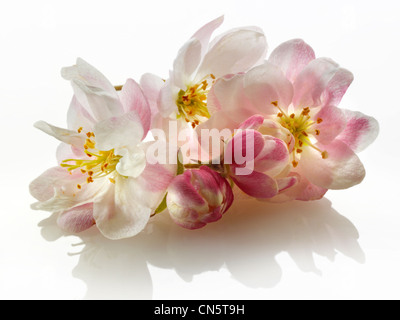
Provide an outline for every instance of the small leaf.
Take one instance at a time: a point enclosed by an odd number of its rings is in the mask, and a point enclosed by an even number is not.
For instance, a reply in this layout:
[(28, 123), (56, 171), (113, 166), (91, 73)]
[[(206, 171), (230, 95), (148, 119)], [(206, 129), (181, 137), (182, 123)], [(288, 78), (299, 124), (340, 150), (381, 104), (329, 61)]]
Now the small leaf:
[(158, 207), (155, 211), (151, 216), (152, 217), (164, 211), (167, 207), (167, 194), (169, 193), (167, 193), (162, 201)]
[(181, 150), (179, 149), (177, 156), (177, 175), (180, 175), (184, 173), (184, 166), (182, 161), (180, 160), (184, 158), (183, 157)]

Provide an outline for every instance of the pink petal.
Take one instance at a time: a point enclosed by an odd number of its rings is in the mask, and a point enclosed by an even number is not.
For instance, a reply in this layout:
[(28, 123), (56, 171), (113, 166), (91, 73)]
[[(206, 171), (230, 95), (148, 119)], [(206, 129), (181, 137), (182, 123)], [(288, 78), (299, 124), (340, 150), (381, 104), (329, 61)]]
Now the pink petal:
[(334, 75), (327, 84), (325, 89), (322, 93), (321, 101), (324, 106), (329, 105), (337, 106), (339, 103), (354, 79), (353, 74), (349, 71), (343, 68), (339, 68)]
[(70, 80), (76, 97), (81, 105), (91, 114), (97, 122), (122, 113), (122, 106), (119, 100), (118, 94), (110, 82), (96, 69), (82, 59), (77, 59), (76, 65), (62, 69), (61, 73), (66, 80)]
[(264, 116), (258, 115), (254, 115), (246, 120), (242, 123), (240, 124), (239, 129), (243, 130), (247, 129), (258, 130), (262, 125), (264, 121)]
[(57, 224), (63, 229), (68, 232), (74, 233), (78, 233), (88, 229), (92, 227), (95, 223), (93, 216), (93, 203), (89, 203), (84, 205), (76, 207), (61, 213), (57, 220)]
[(243, 88), (245, 75), (243, 74), (235, 74), (237, 75), (222, 78), (217, 81), (209, 95), (211, 105), (217, 105), (217, 109), (222, 111), (232, 120), (238, 123), (241, 123), (253, 115), (258, 113), (256, 109), (247, 97)]
[(141, 78), (140, 81), (140, 85), (149, 103), (150, 110), (153, 117), (158, 113), (158, 107), (157, 103), (158, 103), (160, 92), (165, 83), (161, 78), (155, 75), (149, 73), (145, 73)]
[(232, 179), (239, 188), (244, 192), (250, 196), (256, 198), (271, 198), (275, 196), (278, 192), (278, 186), (276, 181), (267, 175), (255, 171), (249, 175), (243, 176), (230, 175)]
[(292, 85), (279, 68), (271, 63), (265, 61), (265, 63), (252, 69), (245, 75), (244, 82), (244, 90), (247, 97), (249, 99), (256, 110), (256, 113), (264, 115), (271, 115), (279, 113), (279, 109), (272, 104), (272, 103), (276, 101), (281, 109), (286, 110), (292, 101), (293, 93)]
[(150, 128), (151, 122), (151, 111), (147, 100), (142, 90), (138, 84), (132, 79), (128, 79), (123, 87), (120, 95), (120, 99), (126, 113), (128, 112), (135, 111), (138, 115), (140, 119), (143, 129), (143, 138), (145, 138)]
[(283, 43), (274, 50), (271, 54), (268, 60), (270, 62), (281, 68), (281, 69), (287, 78), (289, 80), (293, 83), (298, 75), (304, 68), (311, 61), (315, 59), (315, 54), (312, 48), (301, 39), (294, 39)]
[(338, 64), (327, 58), (317, 58), (319, 59), (312, 60), (298, 75), (293, 85), (294, 90), (293, 101), (295, 108), (314, 107), (322, 106), (322, 94), (327, 87), (329, 82), (334, 76), (336, 72), (338, 72), (339, 68)]
[(148, 222), (152, 210), (144, 205), (132, 196), (136, 193), (135, 186), (130, 183), (135, 180), (131, 178), (126, 179), (126, 178), (118, 176), (115, 185), (110, 183), (110, 184), (107, 190), (102, 196), (95, 199), (93, 206), (93, 214), (97, 227), (104, 236), (110, 239), (115, 240), (132, 237), (142, 231)]
[(320, 124), (316, 124), (313, 128), (319, 131), (319, 135), (315, 135), (318, 141), (323, 144), (328, 144), (336, 138), (343, 130), (346, 126), (346, 119), (344, 114), (342, 110), (336, 107), (332, 106), (326, 106), (321, 109), (313, 118), (314, 121), (317, 121), (318, 118), (324, 120)]
[(261, 58), (265, 56), (267, 47), (265, 36), (262, 32), (243, 28), (226, 33), (212, 45), (206, 54), (199, 68), (197, 76), (195, 80), (199, 80), (206, 75), (213, 74), (218, 78), (228, 74), (234, 74), (247, 71), (255, 65)]
[(195, 33), (192, 37), (200, 41), (202, 50), (201, 49), (201, 54), (202, 58), (205, 54), (208, 48), (210, 39), (213, 32), (222, 24), (224, 20), (224, 16), (222, 16), (210, 22), (205, 25)]
[(243, 167), (249, 162), (253, 162), (256, 157), (262, 152), (265, 145), (265, 141), (263, 136), (257, 131), (251, 130), (240, 130), (234, 136), (228, 143), (225, 149), (225, 153), (224, 158), (226, 164), (231, 164), (235, 167)]
[(299, 165), (299, 169), (311, 183), (323, 188), (330, 189), (346, 189), (358, 184), (365, 178), (365, 170), (361, 162), (354, 152), (344, 143), (338, 139), (327, 145), (319, 145), (320, 149), (328, 152), (328, 159), (322, 159), (320, 152), (310, 147), (304, 148)]
[(292, 152), (295, 145), (295, 140), (293, 136), (288, 129), (285, 128), (274, 120), (265, 119), (262, 125), (258, 130), (261, 134), (266, 135), (272, 136), (285, 142), (288, 147), (289, 153), (291, 153)]
[(280, 178), (276, 180), (278, 185), (279, 191), (280, 192), (282, 192), (288, 189), (293, 187), (299, 182), (297, 177), (295, 176), (287, 176), (289, 177), (281, 178)]
[(264, 136), (264, 143), (263, 148), (259, 154), (255, 157), (254, 161), (255, 165), (254, 167), (256, 171), (265, 173), (271, 176), (275, 176), (282, 172), (283, 169), (288, 165), (289, 161), (289, 154), (287, 146), (285, 142), (279, 139), (275, 138), (271, 136)]
[(337, 139), (342, 141), (346, 144), (355, 152), (359, 152), (363, 150), (367, 147), (377, 138), (379, 131), (379, 123), (373, 117), (367, 116), (359, 112), (344, 110), (345, 116), (347, 120), (347, 124), (343, 132), (339, 135)]

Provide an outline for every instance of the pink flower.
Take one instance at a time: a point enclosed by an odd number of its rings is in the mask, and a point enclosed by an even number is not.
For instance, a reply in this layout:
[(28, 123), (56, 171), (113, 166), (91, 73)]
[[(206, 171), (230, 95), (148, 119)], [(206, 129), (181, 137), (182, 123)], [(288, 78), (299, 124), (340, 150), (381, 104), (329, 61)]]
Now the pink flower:
[(360, 183), (365, 175), (365, 170), (356, 153), (362, 150), (375, 140), (380, 129), (376, 120), (359, 112), (342, 110), (337, 107), (353, 79), (353, 75), (330, 59), (322, 58), (315, 59), (314, 50), (301, 40), (292, 40), (282, 44), (273, 51), (268, 61), (262, 65), (254, 68), (245, 74), (239, 74), (221, 79), (215, 84), (209, 98), (210, 103), (219, 111), (197, 129), (208, 128), (235, 128), (246, 119), (256, 114), (262, 115), (266, 121), (258, 129), (280, 138), (286, 135), (287, 139), (283, 138), (288, 144), (291, 155), (291, 169), (287, 176), (296, 176), (300, 183), (292, 188), (287, 189), (280, 199), (284, 200), (289, 199), (309, 200), (321, 198), (328, 189), (345, 189)]
[(203, 165), (200, 169), (194, 169), (186, 170), (182, 175), (178, 175), (172, 182), (168, 189), (167, 202), (168, 209), (173, 220), (179, 225), (185, 228), (192, 229), (197, 229), (205, 226), (207, 223), (214, 222), (222, 218), (222, 216), (230, 207), (233, 201), (233, 195), (231, 187), (226, 179), (221, 176), (220, 174)]
[(255, 126), (260, 127), (264, 119), (262, 116), (254, 116), (240, 126), (240, 130), (227, 144), (224, 154), (224, 165), (227, 170), (229, 176), (238, 187), (245, 193), (251, 197), (265, 199), (271, 198), (296, 184), (298, 180), (294, 177), (286, 177), (289, 157), (288, 148), (285, 142), (270, 135), (265, 135), (252, 129)]
[(145, 227), (151, 214), (161, 201), (169, 184), (176, 172), (176, 166), (150, 165), (145, 158), (146, 145), (143, 141), (150, 127), (150, 111), (148, 103), (137, 83), (129, 78), (119, 94), (105, 77), (97, 70), (81, 59), (78, 59), (76, 65), (62, 70), (63, 77), (71, 82), (75, 94), (68, 113), (68, 129), (62, 129), (41, 121), (34, 124), (37, 128), (63, 142), (56, 152), (60, 165), (48, 170), (30, 184), (30, 192), (39, 201), (32, 205), (32, 209), (60, 212), (59, 225), (70, 232), (80, 232), (95, 224), (104, 235), (112, 240), (134, 236)]
[(180, 127), (185, 128), (189, 122), (194, 127), (209, 118), (214, 111), (208, 107), (207, 101), (208, 93), (215, 80), (227, 74), (247, 71), (263, 60), (266, 54), (267, 46), (265, 37), (262, 31), (256, 27), (245, 27), (231, 30), (217, 37), (210, 42), (211, 34), (223, 23), (223, 16), (210, 22), (197, 31), (181, 48), (174, 62), (170, 76), (165, 83), (157, 76), (146, 73), (141, 80), (141, 84), (155, 114), (159, 109), (159, 114), (154, 122), (153, 127), (161, 128), (167, 131), (169, 122), (178, 120)]

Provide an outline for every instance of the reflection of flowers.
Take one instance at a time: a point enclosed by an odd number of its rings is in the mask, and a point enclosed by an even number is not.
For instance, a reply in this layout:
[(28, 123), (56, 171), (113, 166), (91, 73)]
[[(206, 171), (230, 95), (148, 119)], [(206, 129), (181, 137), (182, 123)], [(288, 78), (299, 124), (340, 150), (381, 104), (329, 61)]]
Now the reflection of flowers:
[[(277, 47), (265, 62), (267, 44), (263, 33), (258, 27), (245, 27), (230, 30), (210, 41), (212, 34), (223, 22), (222, 16), (208, 23), (195, 33), (179, 51), (168, 79), (164, 80), (154, 75), (144, 74), (139, 84), (130, 78), (123, 86), (115, 87), (97, 70), (80, 58), (74, 66), (62, 69), (62, 76), (71, 82), (75, 94), (67, 114), (68, 129), (62, 129), (41, 121), (36, 123), (36, 127), (63, 142), (57, 150), (59, 166), (45, 172), (30, 185), (31, 194), (38, 200), (31, 208), (60, 213), (58, 224), (70, 232), (79, 232), (96, 225), (104, 236), (113, 239), (132, 237), (144, 229), (150, 218), (168, 209), (173, 220), (185, 228), (196, 229), (221, 218), (233, 203), (233, 187), (237, 187), (249, 197), (265, 201), (282, 202), (293, 200), (314, 200), (322, 198), (328, 189), (345, 189), (360, 183), (365, 175), (365, 169), (356, 154), (373, 142), (378, 133), (378, 124), (375, 119), (358, 112), (339, 109), (338, 105), (353, 79), (353, 75), (328, 58), (316, 58), (313, 49), (302, 40), (291, 40)], [(201, 157), (206, 153), (206, 162), (189, 157), (181, 157), (185, 145), (171, 141), (170, 136), (158, 140), (157, 129), (180, 134), (190, 132), (188, 145), (201, 147)], [(208, 155), (201, 135), (203, 129), (210, 129), (211, 138), (225, 148), (216, 157)], [(160, 142), (165, 148), (161, 153), (157, 148)], [(177, 154), (173, 148), (177, 145), (182, 148)], [(224, 130), (232, 133), (226, 136), (220, 135)], [(198, 140), (195, 133), (200, 133)]]
[[(269, 288), (277, 286), (288, 271), (283, 269), (280, 262), (275, 257), (282, 253), (287, 253), (300, 271), (320, 274), (318, 267), (321, 258), (333, 261), (337, 257), (341, 259), (347, 257), (359, 263), (363, 263), (365, 259), (364, 254), (358, 243), (358, 231), (352, 223), (333, 209), (327, 198), (317, 202), (301, 202), (282, 204), (267, 204), (255, 201), (237, 201), (231, 209), (231, 214), (219, 222), (194, 232), (188, 232), (169, 223), (168, 216), (158, 215), (150, 226), (152, 233), (144, 232), (133, 238), (116, 242), (105, 239), (89, 231), (79, 235), (84, 244), (71, 249), (79, 253), (79, 261), (73, 272), (73, 276), (83, 281), (87, 286), (86, 299), (114, 298), (129, 299), (150, 299), (161, 294), (155, 285), (153, 294), (153, 266), (177, 275), (186, 281), (192, 281), (193, 277), (208, 272), (221, 270), (246, 287), (255, 288)], [(217, 299), (221, 298), (221, 291), (210, 282), (210, 299)], [(229, 298), (240, 298), (240, 292), (223, 292)], [(179, 291), (174, 291), (169, 294), (172, 299), (184, 298)], [(171, 283), (176, 279), (172, 276)]]

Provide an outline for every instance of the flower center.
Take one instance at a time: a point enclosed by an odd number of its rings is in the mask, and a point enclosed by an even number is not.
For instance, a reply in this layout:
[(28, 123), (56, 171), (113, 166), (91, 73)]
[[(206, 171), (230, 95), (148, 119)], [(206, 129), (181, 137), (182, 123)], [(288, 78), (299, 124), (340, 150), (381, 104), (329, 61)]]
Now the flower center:
[(211, 74), (203, 78), (200, 83), (187, 87), (186, 91), (182, 90), (179, 91), (178, 96), (176, 103), (178, 107), (178, 113), (177, 118), (183, 118), (186, 122), (191, 123), (192, 127), (194, 128), (202, 122), (211, 117), (207, 107), (207, 98), (209, 91), (211, 87), (215, 82), (215, 76)]
[[(105, 177), (115, 172), (117, 165), (122, 157), (114, 154), (114, 149), (107, 151), (103, 151), (95, 149), (95, 142), (94, 140), (95, 136), (93, 132), (87, 132), (86, 135), (87, 137), (85, 145), (84, 143), (85, 154), (91, 159), (67, 159), (62, 161), (61, 166), (69, 169), (68, 170), (72, 175), (72, 171), (79, 169), (83, 175), (87, 175), (86, 182), (89, 183), (93, 183), (95, 179)], [(109, 177), (110, 182), (115, 183), (115, 180), (111, 177)], [(82, 128), (78, 128), (78, 133), (82, 133)], [(76, 188), (81, 189), (82, 185), (78, 184)]]
[(323, 122), (323, 118), (318, 118), (316, 121), (312, 120), (309, 114), (311, 109), (308, 107), (303, 109), (300, 114), (295, 114), (293, 113), (289, 115), (287, 114), (279, 107), (278, 102), (275, 101), (271, 103), (278, 108), (280, 112), (277, 114), (278, 118), (278, 122), (285, 128), (288, 129), (293, 136), (295, 140), (295, 145), (292, 153), (293, 159), (292, 163), (293, 167), (297, 167), (302, 153), (304, 148), (308, 146), (316, 150), (321, 153), (321, 157), (324, 159), (328, 159), (328, 152), (320, 149), (313, 144), (312, 139), (315, 140), (315, 136), (320, 135), (320, 130), (315, 128), (315, 125)]

